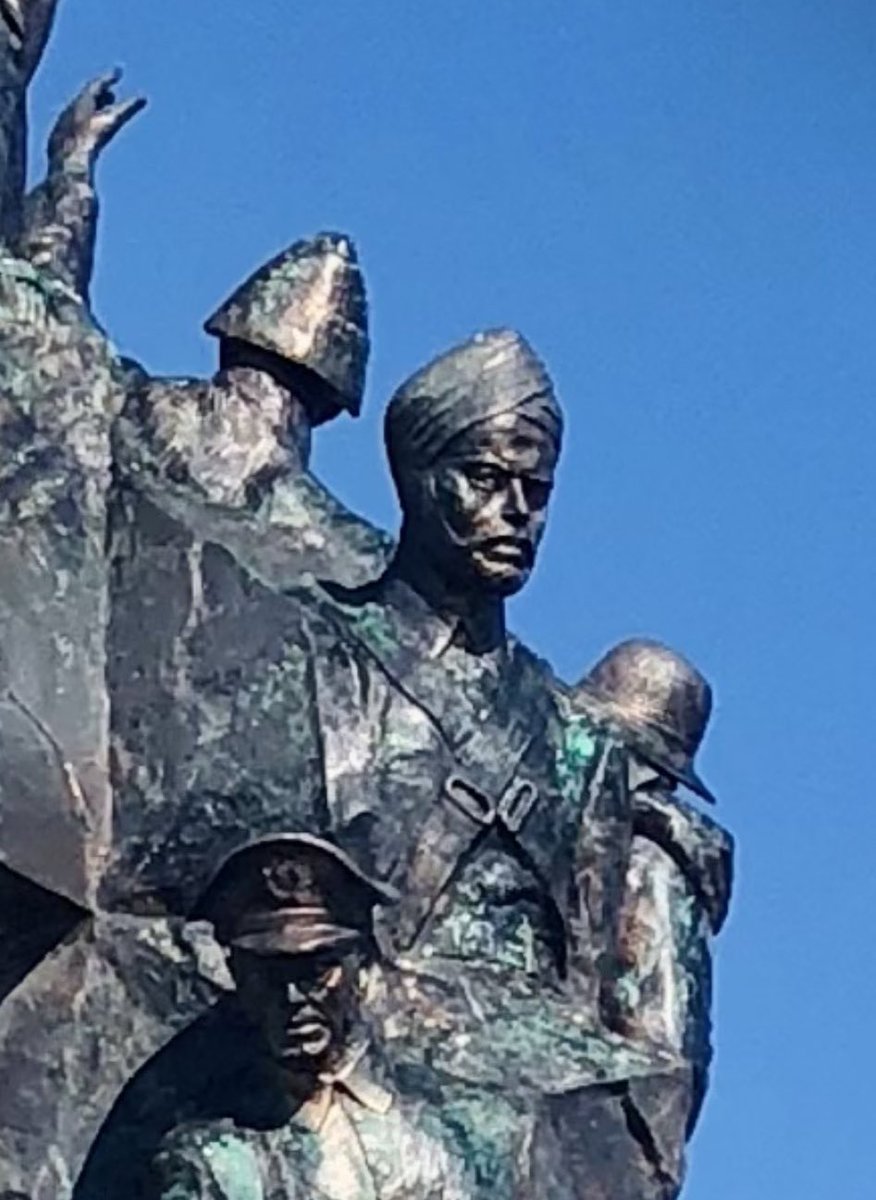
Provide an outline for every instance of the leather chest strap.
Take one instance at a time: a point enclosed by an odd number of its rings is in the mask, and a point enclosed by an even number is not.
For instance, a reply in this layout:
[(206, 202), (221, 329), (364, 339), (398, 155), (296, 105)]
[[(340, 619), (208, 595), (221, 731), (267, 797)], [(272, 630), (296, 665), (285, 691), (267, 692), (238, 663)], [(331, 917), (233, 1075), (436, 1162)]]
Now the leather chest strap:
[(397, 911), (396, 940), (398, 948), (403, 951), (410, 950), (449, 883), (461, 859), (486, 832), (499, 822), (514, 834), (518, 833), (537, 802), (539, 792), (533, 783), (514, 780), (497, 803), (459, 774), (450, 774), (438, 799), (424, 824), (412, 858), (407, 878), (402, 885), (402, 899)]

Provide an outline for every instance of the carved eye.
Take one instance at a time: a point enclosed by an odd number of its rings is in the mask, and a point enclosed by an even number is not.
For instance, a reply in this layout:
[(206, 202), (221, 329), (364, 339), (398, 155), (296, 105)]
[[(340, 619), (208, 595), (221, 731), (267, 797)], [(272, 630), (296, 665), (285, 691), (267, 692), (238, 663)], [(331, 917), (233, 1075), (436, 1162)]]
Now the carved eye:
[(469, 482), (479, 489), (486, 491), (496, 491), (504, 484), (504, 473), (497, 468), (486, 464), (474, 462), (465, 465), (464, 472)]

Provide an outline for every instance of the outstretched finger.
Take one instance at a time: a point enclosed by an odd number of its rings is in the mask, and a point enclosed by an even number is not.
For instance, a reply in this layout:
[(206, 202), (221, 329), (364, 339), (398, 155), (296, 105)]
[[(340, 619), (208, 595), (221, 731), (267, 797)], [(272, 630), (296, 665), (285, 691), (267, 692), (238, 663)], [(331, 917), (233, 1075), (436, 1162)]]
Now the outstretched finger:
[(77, 98), (77, 105), (93, 110), (98, 110), (107, 107), (115, 101), (115, 89), (122, 77), (122, 72), (120, 68), (116, 68), (93, 79), (85, 85)]
[(112, 137), (146, 107), (148, 98), (141, 96), (132, 98), (101, 111), (99, 118), (107, 137)]

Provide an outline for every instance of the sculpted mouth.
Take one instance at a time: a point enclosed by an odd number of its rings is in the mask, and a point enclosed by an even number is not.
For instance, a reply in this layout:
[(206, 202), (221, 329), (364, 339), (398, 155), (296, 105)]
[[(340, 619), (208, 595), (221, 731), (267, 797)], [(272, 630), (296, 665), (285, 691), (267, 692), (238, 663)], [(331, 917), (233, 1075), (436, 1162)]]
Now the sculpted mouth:
[(316, 1054), (321, 1052), (327, 1045), (330, 1040), (331, 1034), (325, 1025), (321, 1022), (310, 1019), (306, 1019), (298, 1021), (292, 1021), (286, 1027), (284, 1032), (286, 1045), (283, 1056), (294, 1057), (303, 1054)]
[(534, 554), (531, 543), (526, 539), (507, 537), (491, 539), (484, 543), (481, 550), (484, 555), (492, 560), (511, 565), (528, 567), (533, 564)]

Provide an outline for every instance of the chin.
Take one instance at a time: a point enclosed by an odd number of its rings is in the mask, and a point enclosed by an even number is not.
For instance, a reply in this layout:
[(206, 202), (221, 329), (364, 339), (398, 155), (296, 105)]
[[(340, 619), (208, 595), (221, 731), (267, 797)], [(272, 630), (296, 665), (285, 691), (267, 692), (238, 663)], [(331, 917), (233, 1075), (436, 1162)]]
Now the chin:
[(493, 595), (502, 598), (508, 598), (519, 592), (526, 585), (532, 572), (530, 568), (516, 570), (498, 568), (481, 572), (480, 576), (484, 589)]

